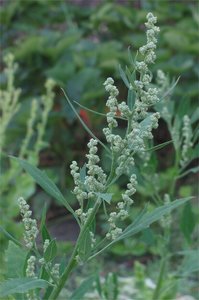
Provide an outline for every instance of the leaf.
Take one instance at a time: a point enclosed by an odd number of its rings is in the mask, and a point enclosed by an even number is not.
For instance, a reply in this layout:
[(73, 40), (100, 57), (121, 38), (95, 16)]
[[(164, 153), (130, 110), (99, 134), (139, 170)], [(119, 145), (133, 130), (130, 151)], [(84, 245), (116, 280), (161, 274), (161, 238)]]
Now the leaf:
[(155, 151), (161, 149), (170, 144), (174, 141), (171, 140), (166, 142), (165, 142), (157, 145), (153, 147), (147, 149), (144, 151)]
[(96, 137), (84, 122), (77, 112), (72, 103), (65, 92), (63, 88), (61, 88), (62, 92), (63, 92), (66, 99), (68, 103), (78, 119), (79, 119), (80, 122), (84, 128), (88, 133), (91, 136), (98, 141), (105, 150), (110, 154), (110, 150)]
[(24, 169), (32, 176), (37, 183), (39, 185), (50, 195), (54, 198), (58, 200), (60, 202), (71, 212), (78, 223), (79, 225), (79, 221), (75, 213), (72, 208), (64, 197), (60, 191), (54, 183), (47, 175), (45, 172), (43, 172), (36, 167), (28, 163), (27, 161), (14, 157), (11, 156), (11, 158), (17, 160)]
[(127, 88), (131, 87), (130, 86), (129, 82), (125, 73), (121, 67), (121, 65), (119, 65), (119, 72), (121, 77)]
[(127, 103), (130, 110), (134, 110), (133, 109), (135, 102), (135, 94), (131, 85), (128, 91), (127, 102)]
[(178, 271), (178, 276), (183, 277), (191, 276), (189, 275), (194, 272), (198, 272), (199, 270), (199, 258), (198, 260), (199, 255), (199, 251), (198, 249), (194, 250), (183, 251), (178, 254), (184, 254), (184, 259), (181, 266), (180, 267)]
[(107, 300), (108, 299), (113, 300), (117, 299), (118, 293), (118, 282), (117, 277), (115, 273), (108, 273), (108, 275), (107, 275), (104, 287), (104, 292)]
[(96, 114), (99, 115), (106, 117), (106, 114), (102, 113), (100, 113), (91, 109), (90, 109), (85, 106), (74, 100), (73, 101), (73, 102), (82, 108), (88, 111)]
[(6, 267), (6, 274), (8, 278), (12, 278), (19, 277), (23, 275), (23, 268), (26, 258), (27, 252), (11, 241), (9, 241), (8, 247), (5, 253)]
[(38, 288), (45, 288), (50, 284), (46, 281), (41, 279), (25, 278), (19, 278), (21, 279), (16, 278), (18, 279), (10, 279), (0, 283), (0, 297), (4, 297), (12, 294), (19, 293), (23, 294), (24, 293), (30, 290)]
[(192, 210), (191, 205), (192, 204), (188, 203), (184, 206), (181, 218), (181, 222), (180, 223), (181, 229), (188, 243), (191, 244), (191, 235), (193, 231), (196, 224), (195, 221), (195, 216)]
[(113, 193), (100, 193), (98, 192), (94, 194), (96, 194), (96, 195), (100, 197), (100, 198), (104, 200), (105, 200), (109, 205), (112, 199)]
[(198, 173), (199, 171), (199, 166), (195, 167), (194, 167), (186, 171), (177, 177), (177, 178), (181, 178), (189, 174), (190, 173)]
[(179, 76), (177, 79), (171, 87), (166, 91), (161, 99), (165, 99), (164, 98), (171, 95), (180, 78)]
[(191, 118), (191, 122), (192, 124), (196, 122), (197, 120), (198, 122), (199, 116), (199, 108), (198, 106), (192, 115)]
[(49, 262), (52, 261), (55, 257), (57, 253), (57, 246), (55, 240), (52, 240), (49, 244), (44, 254), (44, 259), (47, 261), (45, 262)]
[(86, 293), (87, 292), (91, 289), (92, 286), (93, 288), (93, 284), (96, 278), (96, 275), (92, 275), (92, 276), (88, 278), (82, 282), (78, 289), (76, 289), (74, 293), (70, 296), (69, 300), (78, 300), (83, 299), (83, 297)]
[(91, 238), (90, 234), (89, 229), (87, 229), (80, 240), (79, 247), (79, 249), (78, 253), (82, 261), (86, 261), (89, 256), (90, 256), (91, 250)]
[(118, 238), (116, 239), (117, 241), (128, 237), (137, 233), (143, 230), (144, 229), (148, 228), (151, 224), (160, 219), (166, 214), (170, 213), (172, 210), (180, 206), (185, 203), (189, 200), (193, 198), (191, 197), (190, 197), (183, 199), (179, 199), (172, 202), (163, 206), (156, 208), (151, 212), (147, 213), (146, 214), (142, 216), (139, 223), (135, 226), (134, 227), (134, 223), (128, 226)]
[(9, 233), (1, 226), (0, 227), (0, 232), (4, 232), (2, 233), (10, 240), (17, 245), (22, 247), (24, 246)]
[(46, 219), (46, 205), (45, 205), (42, 212), (42, 216), (41, 223), (40, 225), (42, 238), (43, 242), (47, 239), (50, 241), (52, 240), (50, 235), (48, 231), (45, 223)]
[(184, 204), (188, 201), (194, 197), (186, 197), (188, 198), (180, 199), (176, 200), (168, 204), (166, 204), (157, 208), (156, 208), (151, 212), (143, 213), (139, 215), (139, 218), (136, 218), (135, 222), (134, 222), (127, 227), (120, 236), (100, 250), (96, 253), (95, 253), (88, 259), (90, 260), (103, 252), (108, 248), (117, 242), (121, 240), (129, 237), (134, 235), (147, 228), (153, 223), (161, 219), (164, 215), (169, 213), (174, 209)]

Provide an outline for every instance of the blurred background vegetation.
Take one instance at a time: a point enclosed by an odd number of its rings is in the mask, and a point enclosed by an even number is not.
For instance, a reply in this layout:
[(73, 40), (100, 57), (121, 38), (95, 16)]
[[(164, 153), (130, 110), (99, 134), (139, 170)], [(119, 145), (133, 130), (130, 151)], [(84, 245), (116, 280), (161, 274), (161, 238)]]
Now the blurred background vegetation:
[[(128, 47), (135, 55), (138, 48), (145, 43), (144, 24), (147, 12), (152, 11), (158, 18), (158, 25), (161, 30), (158, 41), (157, 62), (153, 67), (154, 72), (161, 68), (171, 79), (181, 77), (172, 96), (176, 106), (183, 107), (183, 111), (190, 115), (196, 110), (198, 98), (198, 78), (199, 74), (198, 55), (199, 44), (198, 33), (199, 17), (197, 1), (143, 0), (128, 1), (90, 0), (8, 0), (1, 2), (1, 71), (5, 66), (2, 59), (7, 53), (12, 53), (18, 65), (14, 85), (21, 88), (21, 93), (19, 99), (20, 107), (8, 125), (6, 133), (6, 140), (3, 153), (18, 156), (22, 142), (26, 133), (27, 121), (29, 117), (34, 97), (40, 103), (42, 99), (40, 95), (45, 93), (45, 83), (48, 78), (52, 78), (55, 82), (54, 93), (54, 102), (47, 121), (43, 147), (34, 163), (47, 172), (60, 188), (71, 204), (75, 207), (76, 203), (71, 191), (73, 183), (70, 175), (69, 166), (72, 160), (76, 159), (80, 164), (84, 164), (84, 157), (89, 136), (84, 130), (67, 104), (61, 91), (60, 86), (66, 90), (70, 98), (91, 109), (101, 112), (105, 112), (106, 95), (102, 84), (108, 76), (114, 77), (119, 88), (121, 100), (125, 97), (127, 92), (120, 78), (118, 67), (128, 65)], [(16, 189), (16, 181), (20, 188), (9, 195), (14, 202), (20, 190), (21, 196), (27, 196), (33, 205), (35, 215), (40, 218), (44, 201), (50, 207), (47, 216), (48, 220), (60, 219), (66, 214), (64, 210), (30, 180), (20, 185), (23, 176), (9, 180), (9, 189), (3, 194), (2, 199), (12, 190)], [(127, 241), (123, 244), (115, 246), (111, 251), (117, 256), (131, 255), (158, 254), (159, 250), (153, 231), (148, 229), (137, 240)], [(172, 149), (168, 148), (158, 154), (159, 163), (156, 167), (163, 171), (168, 168), (166, 173), (161, 177), (160, 190), (166, 191), (165, 181), (173, 174), (168, 167), (173, 164)], [(94, 115), (77, 106), (78, 112), (88, 126), (96, 135), (102, 139), (101, 128), (105, 125), (104, 117)], [(193, 192), (193, 181), (188, 178), (178, 190), (179, 196), (190, 196)], [(155, 135), (155, 144), (171, 139), (163, 121), (159, 131)], [(141, 195), (143, 200), (150, 201), (150, 190), (140, 186), (137, 198), (142, 206)], [(8, 158), (3, 156), (4, 161), (2, 165), (3, 172), (12, 167), (16, 170), (18, 166), (12, 166)], [(37, 127), (33, 125), (33, 134), (31, 138), (29, 148), (33, 147), (37, 133)], [(2, 71), (0, 81), (2, 89), (6, 87), (6, 76)], [(120, 186), (116, 185), (112, 188), (116, 195), (120, 195), (122, 187), (122, 181)], [(35, 122), (39, 122), (40, 116), (44, 108), (41, 103)], [(60, 228), (60, 238), (65, 240), (64, 230)], [(7, 229), (17, 234), (13, 226), (8, 224)], [(17, 220), (18, 210), (10, 215)], [(103, 155), (103, 163), (106, 168), (106, 157)], [(191, 210), (189, 218), (194, 217)], [(74, 240), (75, 236), (66, 238)], [(136, 214), (136, 209), (132, 214)], [(189, 229), (192, 233), (193, 228)]]

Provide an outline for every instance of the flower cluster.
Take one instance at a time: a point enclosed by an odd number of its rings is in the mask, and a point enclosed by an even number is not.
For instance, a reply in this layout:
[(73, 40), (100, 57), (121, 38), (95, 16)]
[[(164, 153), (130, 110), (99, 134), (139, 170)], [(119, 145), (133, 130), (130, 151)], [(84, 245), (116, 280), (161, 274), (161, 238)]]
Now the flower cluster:
[(33, 129), (34, 123), (37, 117), (38, 103), (36, 99), (35, 98), (32, 102), (31, 107), (30, 117), (28, 121), (27, 122), (27, 130), (26, 135), (23, 141), (22, 140), (22, 145), (20, 150), (19, 157), (24, 157), (24, 156), (27, 152), (28, 146), (31, 139), (33, 135)]
[(60, 266), (61, 265), (57, 263), (55, 264), (54, 265), (51, 270), (51, 275), (52, 273), (53, 278), (55, 278), (55, 280), (58, 280), (60, 275), (59, 272)]
[(52, 79), (48, 79), (45, 84), (46, 92), (46, 94), (41, 96), (42, 108), (42, 113), (41, 120), (37, 125), (37, 129), (38, 133), (37, 140), (35, 146), (35, 153), (38, 154), (45, 144), (43, 141), (43, 139), (47, 122), (49, 113), (52, 108), (55, 94), (54, 95), (53, 89), (55, 86), (55, 81)]
[(156, 16), (155, 18), (151, 12), (147, 16), (148, 23), (144, 23), (148, 29), (146, 33), (147, 37), (147, 44), (139, 48), (140, 54), (144, 56), (144, 61), (136, 61), (135, 66), (136, 66), (136, 70), (140, 75), (139, 81), (135, 79), (134, 84), (137, 94), (135, 106), (134, 120), (138, 120), (138, 119), (146, 117), (148, 108), (152, 105), (156, 104), (159, 100), (158, 95), (158, 89), (154, 87), (149, 87), (152, 80), (152, 75), (148, 68), (148, 64), (154, 63), (156, 56), (155, 52), (157, 41), (156, 36), (159, 31), (159, 27), (154, 25), (157, 21)]
[(50, 243), (50, 240), (49, 239), (45, 239), (43, 246), (43, 252), (45, 253)]
[(90, 209), (86, 212), (84, 212), (84, 200), (89, 199), (93, 199), (93, 200), (97, 198), (97, 193), (104, 191), (106, 182), (106, 175), (103, 170), (98, 164), (100, 160), (97, 154), (98, 149), (97, 146), (98, 142), (94, 139), (90, 139), (88, 144), (89, 152), (86, 156), (88, 160), (86, 164), (87, 173), (83, 181), (81, 180), (80, 175), (79, 168), (74, 160), (70, 166), (71, 170), (71, 174), (73, 177), (75, 185), (73, 192), (76, 196), (76, 197), (80, 204), (80, 208), (76, 210), (76, 213), (80, 218), (83, 224), (93, 209)]
[(118, 123), (117, 122), (114, 118), (116, 116), (118, 103), (117, 102), (117, 97), (119, 93), (118, 89), (114, 85), (114, 81), (110, 76), (104, 83), (105, 89), (110, 95), (106, 103), (106, 106), (109, 107), (109, 111), (110, 110), (107, 114), (107, 120), (109, 129), (112, 129), (113, 127), (117, 127)]
[(182, 149), (182, 154), (180, 163), (183, 167), (188, 160), (188, 156), (187, 156), (189, 149), (193, 146), (192, 139), (193, 136), (192, 131), (190, 119), (186, 114), (183, 118), (183, 122), (182, 135), (184, 139)]
[(154, 17), (152, 13), (148, 13), (147, 16), (147, 21), (149, 21), (145, 23), (146, 28), (148, 29), (146, 33), (147, 37), (147, 44), (141, 47), (140, 46), (139, 52), (143, 55), (145, 56), (145, 62), (149, 64), (154, 62), (156, 58), (156, 55), (154, 50), (156, 49), (157, 40), (156, 37), (157, 33), (160, 31), (159, 27), (155, 26), (155, 25), (157, 21), (157, 17)]
[(117, 236), (121, 234), (123, 229), (117, 226), (118, 221), (123, 221), (127, 216), (128, 218), (128, 211), (129, 207), (133, 202), (132, 198), (131, 197), (136, 191), (136, 190), (137, 181), (135, 173), (130, 177), (130, 181), (127, 185), (127, 189), (122, 195), (122, 199), (123, 201), (118, 202), (117, 205), (117, 212), (111, 212), (108, 220), (109, 224), (109, 230), (106, 236), (108, 239), (112, 239), (113, 240), (117, 238)]
[[(160, 223), (162, 227), (166, 229), (166, 228), (170, 228), (171, 223), (172, 219), (171, 218), (171, 214), (169, 213), (165, 215), (161, 218)], [(169, 194), (165, 194), (164, 197), (164, 204), (168, 204), (172, 202), (171, 201)]]
[(27, 261), (26, 276), (30, 278), (36, 278), (35, 273), (35, 269), (36, 257), (34, 256), (30, 256), (30, 257)]
[(6, 90), (0, 90), (1, 99), (0, 104), (0, 124), (1, 122), (0, 131), (0, 153), (5, 145), (6, 128), (14, 115), (19, 109), (20, 105), (19, 104), (19, 98), (21, 91), (20, 89), (16, 89), (14, 86), (14, 76), (16, 72), (17, 68), (17, 64), (15, 63), (14, 62), (14, 56), (10, 53), (8, 53), (3, 59), (6, 65), (5, 69), (4, 70), (4, 75), (6, 76), (7, 80), (7, 86)]
[(88, 162), (86, 165), (88, 172), (87, 170), (87, 175), (85, 179), (85, 184), (87, 188), (88, 192), (88, 197), (90, 198), (95, 197), (95, 192), (103, 192), (104, 190), (105, 185), (106, 181), (106, 175), (102, 169), (98, 164), (100, 160), (98, 155), (97, 154), (98, 149), (97, 146), (97, 140), (93, 139), (92, 138), (88, 144), (89, 152), (90, 153), (85, 156), (88, 158)]
[(18, 202), (20, 210), (22, 216), (22, 220), (24, 225), (25, 230), (24, 234), (24, 238), (25, 244), (28, 249), (30, 249), (34, 246), (35, 240), (38, 234), (38, 231), (37, 224), (36, 220), (31, 218), (32, 212), (29, 208), (31, 208), (21, 196), (18, 200)]
[[(80, 204), (80, 208), (76, 212), (83, 224), (88, 217), (89, 209), (86, 213), (83, 204), (83, 200), (96, 200), (99, 194), (106, 193), (107, 188), (113, 179), (119, 178), (122, 174), (126, 174), (130, 177), (130, 181), (127, 186), (127, 190), (122, 195), (122, 200), (116, 205), (116, 211), (111, 212), (108, 219), (109, 226), (109, 230), (106, 237), (114, 240), (118, 235), (122, 233), (122, 228), (118, 227), (119, 222), (128, 216), (128, 211), (129, 207), (133, 202), (132, 197), (136, 191), (137, 180), (135, 174), (132, 174), (132, 168), (134, 165), (135, 154), (141, 155), (145, 152), (147, 144), (146, 141), (153, 137), (152, 130), (158, 127), (158, 120), (160, 117), (160, 113), (153, 113), (148, 111), (152, 105), (156, 104), (159, 100), (158, 96), (159, 90), (151, 84), (152, 76), (148, 65), (155, 62), (155, 50), (157, 41), (156, 36), (160, 29), (155, 26), (156, 18), (150, 12), (147, 16), (148, 23), (146, 23), (147, 31), (147, 44), (139, 49), (140, 54), (144, 56), (143, 61), (136, 61), (134, 72), (138, 78), (132, 80), (129, 84), (130, 93), (134, 90), (135, 95), (134, 104), (130, 105), (125, 102), (118, 103), (117, 98), (119, 94), (117, 87), (114, 84), (114, 80), (109, 76), (104, 83), (105, 89), (109, 94), (106, 105), (109, 109), (107, 116), (107, 127), (103, 129), (104, 134), (112, 152), (112, 164), (110, 173), (108, 178), (99, 164), (100, 160), (97, 154), (97, 140), (91, 139), (88, 144), (89, 152), (86, 156), (88, 160), (86, 167), (87, 172), (85, 177), (82, 181), (79, 168), (76, 162), (72, 162), (71, 166), (71, 173), (74, 179), (75, 187), (74, 192)], [(123, 120), (127, 121), (128, 125), (124, 136), (114, 133), (118, 124), (118, 111), (120, 116)]]

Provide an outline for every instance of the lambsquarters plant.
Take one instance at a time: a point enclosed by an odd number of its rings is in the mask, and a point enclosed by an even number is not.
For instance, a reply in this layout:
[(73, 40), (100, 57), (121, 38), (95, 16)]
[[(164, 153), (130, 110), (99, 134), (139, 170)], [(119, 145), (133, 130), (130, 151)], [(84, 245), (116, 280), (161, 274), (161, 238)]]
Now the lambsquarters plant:
[[(127, 74), (121, 70), (121, 75), (128, 88), (128, 94), (127, 101), (118, 102), (119, 92), (110, 76), (103, 84), (108, 94), (106, 105), (110, 111), (106, 114), (107, 122), (107, 127), (103, 129), (108, 146), (104, 144), (83, 124), (92, 136), (88, 144), (88, 152), (84, 166), (80, 168), (75, 160), (70, 166), (75, 185), (73, 192), (79, 204), (79, 208), (74, 211), (57, 187), (44, 173), (24, 160), (17, 159), (21, 165), (45, 191), (62, 203), (73, 215), (79, 226), (80, 232), (70, 258), (62, 267), (56, 263), (56, 241), (50, 237), (45, 224), (45, 213), (44, 211), (39, 230), (36, 220), (31, 217), (32, 213), (26, 201), (21, 197), (18, 201), (24, 227), (24, 245), (17, 241), (7, 233), (5, 233), (11, 241), (9, 245), (7, 261), (9, 266), (9, 255), (18, 253), (19, 259), (15, 265), (15, 271), (6, 275), (9, 279), (2, 282), (0, 288), (0, 296), (5, 297), (12, 294), (15, 299), (57, 299), (70, 278), (71, 273), (78, 266), (86, 267), (87, 262), (97, 257), (113, 244), (123, 239), (128, 238), (146, 228), (172, 210), (187, 201), (188, 199), (177, 200), (157, 208), (149, 212), (145, 209), (136, 218), (133, 223), (126, 227), (123, 222), (128, 216), (129, 207), (133, 204), (133, 196), (136, 191), (137, 179), (135, 174), (130, 174), (131, 166), (135, 164), (134, 157), (148, 151), (147, 141), (153, 138), (152, 131), (158, 127), (159, 112), (151, 112), (152, 106), (159, 102), (159, 90), (153, 86), (150, 65), (154, 63), (156, 58), (155, 50), (157, 43), (157, 35), (160, 29), (156, 25), (157, 18), (152, 13), (148, 13), (145, 25), (147, 29), (146, 33), (147, 39), (146, 45), (140, 47), (135, 60), (132, 59), (133, 71), (131, 72), (127, 68)], [(107, 207), (107, 212), (112, 199), (112, 194), (108, 193), (108, 188), (125, 174), (129, 177), (125, 190), (115, 208), (107, 217), (108, 229), (106, 235), (100, 238), (96, 237), (95, 227), (96, 216), (101, 206)], [(110, 171), (107, 175), (100, 165), (100, 158), (97, 153), (99, 144), (106, 149), (111, 162)], [(80, 288), (71, 295), (68, 299), (82, 299), (88, 284), (87, 280)], [(116, 133), (119, 118), (126, 121), (126, 132), (123, 137)], [(36, 240), (40, 230), (43, 241), (43, 247), (38, 247)], [(66, 96), (69, 104), (74, 109), (73, 105)]]

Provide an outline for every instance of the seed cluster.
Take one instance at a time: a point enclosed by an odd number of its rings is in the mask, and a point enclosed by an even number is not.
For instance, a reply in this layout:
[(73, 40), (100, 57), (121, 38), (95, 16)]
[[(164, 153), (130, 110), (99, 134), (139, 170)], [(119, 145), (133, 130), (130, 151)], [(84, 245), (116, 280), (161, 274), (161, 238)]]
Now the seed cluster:
[(31, 218), (32, 212), (29, 208), (31, 208), (21, 196), (18, 200), (19, 208), (20, 208), (20, 212), (22, 216), (22, 220), (24, 225), (25, 230), (24, 234), (24, 238), (25, 244), (28, 249), (31, 249), (33, 246), (35, 242), (35, 240), (38, 234), (37, 222), (36, 220)]

